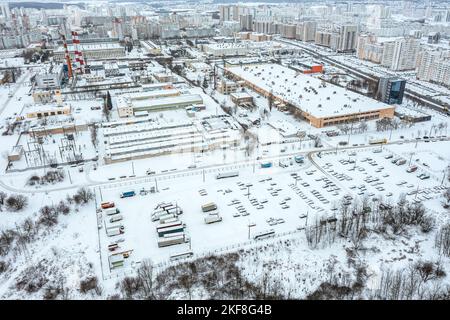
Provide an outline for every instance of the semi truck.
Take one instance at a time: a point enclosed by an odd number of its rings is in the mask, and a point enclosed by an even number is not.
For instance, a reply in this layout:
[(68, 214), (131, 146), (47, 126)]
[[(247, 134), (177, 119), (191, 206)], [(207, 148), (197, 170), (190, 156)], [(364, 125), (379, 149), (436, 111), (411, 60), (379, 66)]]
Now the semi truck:
[(185, 236), (183, 235), (179, 235), (179, 236), (167, 238), (162, 238), (158, 239), (158, 247), (164, 247), (179, 244), (185, 243), (186, 241)]
[(160, 223), (166, 223), (168, 219), (177, 218), (176, 214), (163, 214), (161, 215), (152, 217), (152, 221), (160, 221)]
[(296, 163), (303, 163), (304, 161), (304, 157), (302, 156), (298, 156), (300, 155), (296, 156), (295, 155), (294, 159)]
[(119, 209), (115, 207), (111, 208), (108, 208), (103, 210), (103, 212), (107, 215), (114, 215), (120, 213)]
[(217, 208), (217, 206), (214, 202), (210, 202), (210, 203), (205, 204), (201, 207), (203, 212), (208, 212), (214, 210), (218, 209)]
[(222, 221), (222, 217), (218, 215), (209, 215), (205, 217), (204, 220), (206, 224), (209, 224)]
[(236, 177), (239, 176), (239, 172), (235, 171), (236, 172), (232, 172), (220, 173), (216, 175), (216, 179), (220, 179), (232, 177)]
[(274, 236), (275, 234), (275, 233), (274, 229), (269, 229), (271, 230), (263, 231), (258, 233), (253, 236), (254, 240), (258, 240)]
[(102, 202), (101, 204), (101, 208), (104, 209), (113, 208), (115, 206), (114, 202)]
[(124, 226), (122, 225), (118, 226), (116, 226), (107, 228), (106, 230), (107, 234), (109, 237), (119, 235), (124, 233)]
[(169, 214), (174, 214), (179, 215), (183, 213), (183, 210), (179, 207), (174, 207), (164, 210)]
[(122, 267), (124, 264), (124, 260), (123, 256), (119, 254), (114, 254), (116, 255), (111, 255), (109, 258), (110, 265), (110, 269), (119, 268), (117, 267)]
[(174, 226), (166, 228), (161, 229), (157, 229), (158, 236), (161, 237), (165, 237), (163, 236), (169, 234), (174, 233), (183, 232), (185, 227), (182, 223), (181, 225)]
[(261, 168), (268, 168), (272, 167), (272, 162), (265, 162), (260, 164)]
[(193, 252), (191, 251), (185, 251), (187, 252), (183, 252), (171, 255), (170, 258), (170, 260), (177, 260), (191, 257), (193, 256)]
[(122, 215), (118, 214), (116, 215), (115, 215), (108, 220), (112, 223), (114, 223), (120, 221), (123, 219)]
[(373, 139), (369, 140), (369, 144), (373, 145), (374, 144), (385, 144), (387, 143), (387, 139), (383, 138), (385, 139)]
[(132, 197), (136, 195), (135, 191), (133, 190), (129, 191), (123, 192), (120, 194), (120, 198)]

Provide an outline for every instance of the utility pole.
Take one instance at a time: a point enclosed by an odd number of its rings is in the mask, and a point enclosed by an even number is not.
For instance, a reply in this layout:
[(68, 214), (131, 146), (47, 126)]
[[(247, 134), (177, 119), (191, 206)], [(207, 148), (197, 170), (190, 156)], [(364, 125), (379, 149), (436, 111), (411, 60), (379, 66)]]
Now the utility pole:
[(72, 181), (70, 173), (70, 169), (68, 168), (67, 170), (70, 182), (72, 185)]
[(411, 165), (412, 157), (414, 154), (415, 153), (411, 153), (410, 159), (409, 162), (409, 167)]

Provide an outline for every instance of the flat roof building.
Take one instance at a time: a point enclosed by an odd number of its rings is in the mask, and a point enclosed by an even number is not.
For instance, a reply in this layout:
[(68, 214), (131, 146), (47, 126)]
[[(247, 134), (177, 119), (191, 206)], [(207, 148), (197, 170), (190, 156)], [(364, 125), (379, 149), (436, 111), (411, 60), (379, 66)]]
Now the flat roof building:
[(352, 121), (378, 119), (386, 117), (390, 118), (394, 116), (395, 107), (326, 82), (314, 77), (303, 74), (290, 68), (275, 64), (251, 64), (253, 65), (233, 66), (225, 69), (225, 74), (234, 79), (243, 81), (246, 86), (265, 96), (272, 95), (275, 101), (285, 105), (305, 119), (312, 125), (319, 128), (327, 126), (337, 125)]
[(132, 96), (121, 96), (117, 98), (117, 106), (119, 117), (128, 117), (142, 114), (142, 111), (150, 112), (168, 110), (182, 108), (198, 104), (203, 104), (203, 100), (201, 96), (197, 94), (186, 94), (180, 95), (178, 90), (172, 89), (170, 90), (161, 90), (158, 92), (167, 91), (176, 91), (179, 93), (175, 94), (155, 97), (155, 95), (149, 96), (149, 93), (155, 93), (153, 92), (137, 93)]
[[(79, 45), (81, 51), (86, 60), (93, 59), (108, 59), (124, 57), (125, 55), (125, 48), (118, 43), (111, 42), (113, 43), (94, 43), (96, 44), (88, 43), (83, 43)], [(58, 49), (54, 50), (54, 60), (58, 62), (63, 62), (65, 57), (65, 52), (63, 47), (59, 47)], [(74, 45), (68, 45), (68, 50), (72, 60), (74, 59), (75, 55), (75, 50)]]

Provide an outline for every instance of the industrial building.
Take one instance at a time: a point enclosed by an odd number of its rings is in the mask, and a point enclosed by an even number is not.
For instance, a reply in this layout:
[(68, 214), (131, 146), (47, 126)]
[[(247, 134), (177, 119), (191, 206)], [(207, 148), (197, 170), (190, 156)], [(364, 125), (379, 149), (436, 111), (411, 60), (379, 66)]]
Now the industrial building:
[(128, 117), (137, 115), (141, 115), (146, 112), (150, 112), (183, 108), (193, 105), (199, 104), (203, 104), (203, 100), (201, 96), (197, 94), (181, 94), (177, 89), (171, 89), (167, 90), (158, 90), (146, 92), (141, 92), (120, 96), (115, 99), (116, 101), (119, 117)]
[[(79, 45), (80, 49), (83, 55), (86, 60), (93, 59), (108, 59), (124, 57), (125, 55), (125, 48), (118, 43), (83, 43)], [(65, 52), (64, 47), (60, 47), (54, 51), (54, 60), (58, 62), (63, 62), (65, 58)], [(75, 59), (75, 46), (69, 44), (68, 49), (71, 59)]]
[(311, 76), (306, 75), (290, 68), (275, 64), (251, 64), (253, 65), (236, 66), (225, 68), (225, 74), (235, 80), (242, 80), (246, 86), (267, 97), (271, 95), (276, 103), (283, 104), (289, 109), (308, 121), (313, 126), (318, 128), (340, 124), (352, 121), (368, 120), (384, 118), (393, 118), (395, 107), (331, 84)]

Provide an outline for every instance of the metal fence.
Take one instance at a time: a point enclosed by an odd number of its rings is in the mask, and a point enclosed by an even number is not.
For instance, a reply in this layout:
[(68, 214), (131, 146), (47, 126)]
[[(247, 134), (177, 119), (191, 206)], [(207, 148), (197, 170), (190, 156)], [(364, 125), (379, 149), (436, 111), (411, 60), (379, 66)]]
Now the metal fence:
[[(269, 238), (265, 239), (257, 240), (250, 240), (221, 247), (211, 250), (204, 251), (193, 255), (194, 256), (173, 260), (167, 259), (153, 265), (154, 269), (158, 272), (172, 266), (175, 266), (182, 263), (202, 258), (213, 255), (219, 255), (224, 253), (237, 251), (245, 248), (250, 247), (253, 249), (257, 249), (261, 248), (265, 246), (269, 243), (273, 243), (275, 238), (277, 240), (283, 237), (291, 235), (298, 234), (305, 230), (303, 229), (301, 230), (295, 230), (277, 233)], [(104, 280), (111, 279), (116, 279), (121, 278), (127, 276), (135, 275), (137, 269), (131, 268), (111, 272), (110, 274), (103, 277)], [(259, 245), (255, 245), (256, 242)]]

